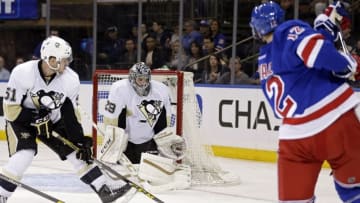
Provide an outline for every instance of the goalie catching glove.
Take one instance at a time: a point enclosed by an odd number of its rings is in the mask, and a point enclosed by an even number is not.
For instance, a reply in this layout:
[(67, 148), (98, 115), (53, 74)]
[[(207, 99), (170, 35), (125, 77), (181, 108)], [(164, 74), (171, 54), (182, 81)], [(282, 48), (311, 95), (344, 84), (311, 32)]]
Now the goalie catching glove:
[(166, 128), (154, 136), (154, 140), (156, 143), (158, 147), (159, 152), (164, 156), (175, 160), (181, 160), (185, 155), (186, 150), (187, 146), (184, 138), (173, 133), (173, 132), (170, 128)]

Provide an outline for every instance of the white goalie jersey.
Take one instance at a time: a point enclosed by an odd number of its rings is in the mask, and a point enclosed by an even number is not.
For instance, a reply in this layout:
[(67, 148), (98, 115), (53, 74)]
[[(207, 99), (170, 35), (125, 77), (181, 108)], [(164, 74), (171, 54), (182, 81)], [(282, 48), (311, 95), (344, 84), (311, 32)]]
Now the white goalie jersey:
[(57, 74), (48, 82), (45, 81), (39, 70), (39, 60), (32, 60), (14, 67), (7, 85), (6, 94), (4, 101), (5, 118), (10, 121), (14, 120), (14, 112), (8, 112), (13, 109), (7, 107), (19, 105), (24, 108), (33, 109), (39, 109), (42, 104), (42, 106), (52, 110), (50, 118), (53, 122), (57, 122), (61, 117), (60, 108), (63, 104), (66, 98), (70, 99), (75, 107), (77, 104), (78, 95), (80, 86), (79, 76), (75, 72), (68, 67), (61, 74)]
[(131, 85), (128, 79), (124, 79), (114, 83), (110, 90), (107, 103), (105, 106), (104, 113), (105, 120), (108, 119), (112, 120), (113, 125), (117, 125), (117, 120), (122, 111), (126, 108), (126, 125), (125, 132), (128, 136), (129, 141), (135, 144), (140, 144), (148, 141), (152, 139), (154, 135), (153, 129), (158, 120), (160, 115), (165, 108), (166, 112), (166, 115), (168, 126), (172, 126), (174, 122), (169, 122), (175, 117), (172, 113), (170, 94), (167, 86), (158, 81), (150, 80), (151, 90), (147, 96), (139, 96)]

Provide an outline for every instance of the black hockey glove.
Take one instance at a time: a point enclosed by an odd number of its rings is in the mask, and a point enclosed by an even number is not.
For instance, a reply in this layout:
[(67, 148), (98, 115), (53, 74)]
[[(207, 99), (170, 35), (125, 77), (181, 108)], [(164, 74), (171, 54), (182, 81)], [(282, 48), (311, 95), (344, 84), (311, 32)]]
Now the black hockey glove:
[(76, 158), (84, 161), (88, 164), (92, 164), (93, 163), (92, 152), (92, 142), (93, 142), (91, 137), (85, 136), (84, 136), (81, 142), (77, 143), (77, 145), (79, 148), (79, 149), (76, 154)]
[(50, 118), (49, 111), (41, 109), (38, 113), (33, 116), (33, 119), (31, 123), (31, 126), (34, 126), (36, 129), (36, 134), (39, 136), (45, 136), (46, 138), (50, 138), (52, 132), (52, 128), (53, 124)]

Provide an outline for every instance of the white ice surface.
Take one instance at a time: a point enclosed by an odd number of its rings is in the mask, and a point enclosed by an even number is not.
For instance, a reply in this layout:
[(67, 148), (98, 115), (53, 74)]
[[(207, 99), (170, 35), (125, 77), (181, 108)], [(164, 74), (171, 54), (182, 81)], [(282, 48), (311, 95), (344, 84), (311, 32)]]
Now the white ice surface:
[[(234, 186), (227, 186), (197, 187), (186, 190), (171, 191), (166, 193), (154, 194), (160, 199), (167, 203), (262, 203), (277, 202), (276, 165), (272, 163), (268, 163), (240, 160), (221, 158), (217, 158), (218, 162), (222, 165), (223, 169), (231, 172), (240, 176), (241, 180), (241, 184)], [(27, 184), (59, 199), (67, 203), (99, 203), (101, 202), (97, 196), (87, 185), (83, 184), (73, 172), (72, 167), (69, 163), (60, 161), (54, 153), (47, 149), (44, 145), (40, 145), (38, 154), (30, 167), (26, 172), (22, 181)], [(340, 203), (333, 186), (332, 177), (329, 176), (330, 170), (324, 168), (320, 175), (316, 189), (317, 203)], [(47, 203), (51, 201), (29, 192), (19, 187), (7, 202), (10, 203)], [(4, 165), (8, 157), (6, 142), (0, 141), (0, 166)], [(137, 193), (129, 203), (147, 203), (153, 202), (141, 193)]]

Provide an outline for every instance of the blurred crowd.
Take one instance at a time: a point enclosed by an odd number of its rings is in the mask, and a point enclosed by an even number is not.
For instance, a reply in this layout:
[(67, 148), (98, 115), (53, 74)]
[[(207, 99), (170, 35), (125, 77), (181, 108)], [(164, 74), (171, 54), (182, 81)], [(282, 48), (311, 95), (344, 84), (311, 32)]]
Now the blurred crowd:
[[(179, 25), (167, 25), (159, 19), (144, 23), (141, 26), (134, 25), (130, 28), (125, 28), (114, 25), (109, 26), (98, 36), (97, 45), (97, 63), (96, 67), (100, 69), (128, 69), (133, 64), (138, 61), (138, 57), (143, 61), (152, 69), (163, 69), (187, 71), (194, 72), (194, 83), (217, 84), (259, 84), (257, 77), (256, 57), (252, 57), (258, 50), (260, 43), (252, 40), (246, 43), (239, 44), (236, 48), (236, 57), (232, 58), (231, 49), (221, 51), (231, 45), (232, 40), (229, 36), (222, 32), (222, 21), (215, 19), (189, 20), (184, 21), (182, 36), (179, 36)], [(301, 11), (302, 15), (299, 18), (305, 18), (311, 24), (314, 17), (322, 12), (327, 6), (327, 0), (308, 1), (307, 7), (311, 7), (311, 15), (306, 15), (306, 11)], [(355, 36), (351, 34), (351, 24), (343, 32), (348, 48), (353, 55), (360, 55), (360, 36)], [(93, 57), (92, 49), (93, 45), (92, 38), (85, 40), (81, 45), (81, 52), (86, 53), (88, 60)], [(6, 80), (12, 67), (6, 67), (6, 59), (0, 55), (0, 79)], [(286, 18), (293, 18), (293, 0), (281, 0), (280, 5), (286, 10)], [(91, 79), (91, 68), (78, 71), (80, 78)], [(35, 59), (39, 58), (39, 51), (41, 43), (40, 41), (32, 54), (31, 59)], [(51, 30), (50, 35), (61, 35), (58, 30)], [(360, 88), (360, 81), (353, 81), (352, 85)], [(16, 62), (16, 64), (28, 59), (19, 57)], [(91, 60), (84, 62), (89, 68), (91, 65)], [(123, 34), (125, 30), (129, 30), (126, 35)], [(138, 56), (138, 49), (142, 53)], [(139, 26), (141, 31), (137, 32)], [(137, 35), (141, 32), (141, 36)], [(138, 39), (142, 40), (138, 43)]]
[(220, 51), (230, 44), (221, 30), (221, 23), (216, 19), (210, 19), (197, 22), (193, 20), (188, 20), (184, 22), (184, 30), (180, 39), (178, 26), (170, 27), (163, 22), (159, 21), (151, 21), (149, 28), (145, 24), (141, 25), (141, 36), (138, 38), (138, 26), (132, 27), (130, 34), (124, 37), (119, 37), (119, 29), (115, 26), (111, 26), (106, 29), (103, 40), (100, 41), (98, 47), (97, 63), (101, 68), (114, 69), (128, 69), (131, 65), (137, 61), (138, 39), (141, 39), (140, 45), (141, 53), (140, 60), (145, 62), (151, 69), (163, 69), (189, 71), (194, 73), (194, 83), (230, 84), (231, 80), (230, 70), (234, 68), (235, 78), (232, 80), (237, 84), (258, 84), (258, 80), (252, 78), (244, 71), (239, 57), (233, 60), (229, 60), (229, 53)]

